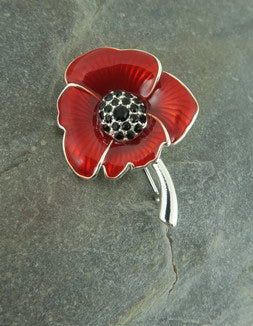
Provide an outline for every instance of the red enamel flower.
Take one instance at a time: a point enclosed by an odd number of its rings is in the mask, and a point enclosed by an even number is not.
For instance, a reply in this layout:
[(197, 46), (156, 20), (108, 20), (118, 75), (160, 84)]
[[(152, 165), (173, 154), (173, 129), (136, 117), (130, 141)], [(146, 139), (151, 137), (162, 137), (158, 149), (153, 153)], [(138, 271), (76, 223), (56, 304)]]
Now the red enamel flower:
[(113, 48), (98, 48), (76, 58), (67, 68), (65, 76), (67, 85), (59, 96), (58, 103), (58, 124), (64, 131), (63, 147), (66, 159), (75, 173), (84, 178), (94, 177), (102, 166), (107, 177), (116, 178), (122, 175), (130, 167), (134, 168), (143, 167), (158, 159), (163, 144), (174, 144), (180, 141), (191, 127), (198, 113), (198, 103), (187, 87), (175, 77), (162, 71), (161, 65), (158, 59), (149, 53), (137, 50), (121, 50)]

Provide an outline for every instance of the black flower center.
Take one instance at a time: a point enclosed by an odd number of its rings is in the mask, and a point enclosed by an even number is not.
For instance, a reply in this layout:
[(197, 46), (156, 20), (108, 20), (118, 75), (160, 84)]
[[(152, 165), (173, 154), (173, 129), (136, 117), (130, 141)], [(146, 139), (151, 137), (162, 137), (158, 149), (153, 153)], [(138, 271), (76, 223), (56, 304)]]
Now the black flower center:
[(133, 139), (138, 136), (147, 125), (146, 108), (142, 101), (137, 97), (130, 93), (118, 90), (115, 90), (106, 95), (99, 104), (99, 116), (103, 130), (115, 139), (120, 140), (129, 140)]
[(129, 112), (128, 108), (122, 105), (120, 105), (116, 107), (113, 112), (113, 117), (118, 121), (123, 121), (127, 120), (129, 116)]

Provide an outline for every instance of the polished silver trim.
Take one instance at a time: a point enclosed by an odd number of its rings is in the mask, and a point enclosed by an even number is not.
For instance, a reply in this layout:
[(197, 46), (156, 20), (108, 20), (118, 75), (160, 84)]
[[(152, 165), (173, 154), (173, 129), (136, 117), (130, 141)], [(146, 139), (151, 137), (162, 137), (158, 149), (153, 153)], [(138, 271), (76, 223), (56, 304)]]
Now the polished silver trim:
[(174, 185), (169, 173), (161, 158), (156, 161), (158, 162), (153, 164), (153, 168), (154, 168), (158, 176), (160, 185), (160, 210), (159, 217), (161, 221), (167, 225), (176, 226), (177, 222), (178, 212), (178, 207), (177, 198)]

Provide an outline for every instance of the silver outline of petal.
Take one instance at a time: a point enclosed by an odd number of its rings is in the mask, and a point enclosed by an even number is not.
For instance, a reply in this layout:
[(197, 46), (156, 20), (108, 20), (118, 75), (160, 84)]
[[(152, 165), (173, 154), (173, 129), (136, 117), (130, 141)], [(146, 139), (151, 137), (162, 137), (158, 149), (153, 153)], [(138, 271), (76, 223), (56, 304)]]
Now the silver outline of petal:
[(122, 177), (129, 169), (143, 169), (151, 164), (155, 163), (160, 157), (164, 145), (170, 146), (169, 145), (171, 144), (170, 141), (169, 135), (165, 127), (159, 119), (154, 116), (150, 114), (147, 114), (152, 117), (159, 122), (162, 128), (165, 135), (166, 141), (161, 143), (154, 159), (146, 163), (145, 165), (139, 166), (136, 167), (132, 162), (127, 162), (124, 169), (115, 177), (109, 177), (106, 170), (106, 167), (102, 164), (105, 177), (109, 179), (118, 179)]
[[(195, 101), (197, 105), (197, 110), (192, 119), (190, 123), (186, 128), (183, 134), (182, 135), (176, 142), (170, 144), (174, 145), (178, 144), (186, 135), (193, 125), (198, 115), (199, 111), (199, 106), (198, 102), (193, 94), (189, 88), (180, 80), (172, 74), (165, 71), (162, 72), (165, 73), (174, 78), (188, 91)], [(168, 132), (169, 134), (169, 131)]]
[[(150, 96), (158, 82), (160, 78), (162, 71), (162, 66), (160, 60), (154, 55), (146, 51), (137, 49), (120, 49), (112, 47), (108, 47), (104, 46), (105, 47), (98, 47), (100, 48), (98, 49), (103, 49), (107, 48), (112, 49), (119, 51), (123, 51), (132, 50), (140, 52), (145, 53), (153, 57), (157, 62), (158, 66), (158, 70), (156, 78), (153, 86), (151, 90), (146, 97), (147, 98)], [(69, 67), (75, 60), (83, 55), (92, 51), (92, 50), (90, 50), (78, 56), (70, 62), (65, 70), (64, 77), (66, 84), (68, 84), (66, 76), (67, 71)]]
[(78, 84), (72, 83), (70, 83), (66, 85), (60, 94), (57, 100), (57, 110), (58, 112), (57, 117), (57, 121), (58, 127), (62, 129), (64, 132), (62, 143), (63, 151), (65, 158), (68, 164), (74, 173), (80, 177), (84, 179), (93, 179), (97, 176), (104, 161), (106, 155), (109, 150), (111, 145), (112, 145), (113, 141), (110, 142), (101, 156), (95, 169), (93, 173), (90, 177), (86, 177), (77, 173), (70, 163), (67, 157), (65, 147), (65, 140), (67, 131), (66, 130), (60, 123), (59, 120), (60, 113), (59, 106), (59, 100), (61, 96), (65, 91), (66, 89), (70, 87), (74, 87), (82, 89), (99, 99), (101, 99), (96, 96), (90, 91), (82, 86), (81, 86)]

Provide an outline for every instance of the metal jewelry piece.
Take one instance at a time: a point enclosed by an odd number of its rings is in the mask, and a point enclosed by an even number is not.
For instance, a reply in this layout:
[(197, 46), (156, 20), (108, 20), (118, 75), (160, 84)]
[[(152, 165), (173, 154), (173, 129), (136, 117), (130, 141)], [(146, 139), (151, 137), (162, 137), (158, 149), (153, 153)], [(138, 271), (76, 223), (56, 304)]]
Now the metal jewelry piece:
[[(178, 143), (186, 134), (196, 119), (198, 112), (198, 103), (188, 88), (174, 76), (162, 71), (161, 63), (156, 57), (146, 52), (138, 50), (122, 50), (104, 47), (95, 49), (76, 58), (68, 66), (65, 73), (66, 86), (61, 93), (58, 99), (58, 126), (64, 130), (63, 149), (65, 157), (69, 165), (76, 174), (83, 178), (88, 179), (95, 177), (102, 166), (106, 177), (113, 179), (119, 178), (131, 168), (143, 168), (160, 203), (160, 220), (168, 225), (175, 226), (177, 222), (178, 207), (175, 189), (167, 168), (160, 158), (162, 147)], [(158, 175), (159, 187), (155, 184), (152, 176), (153, 171)]]

